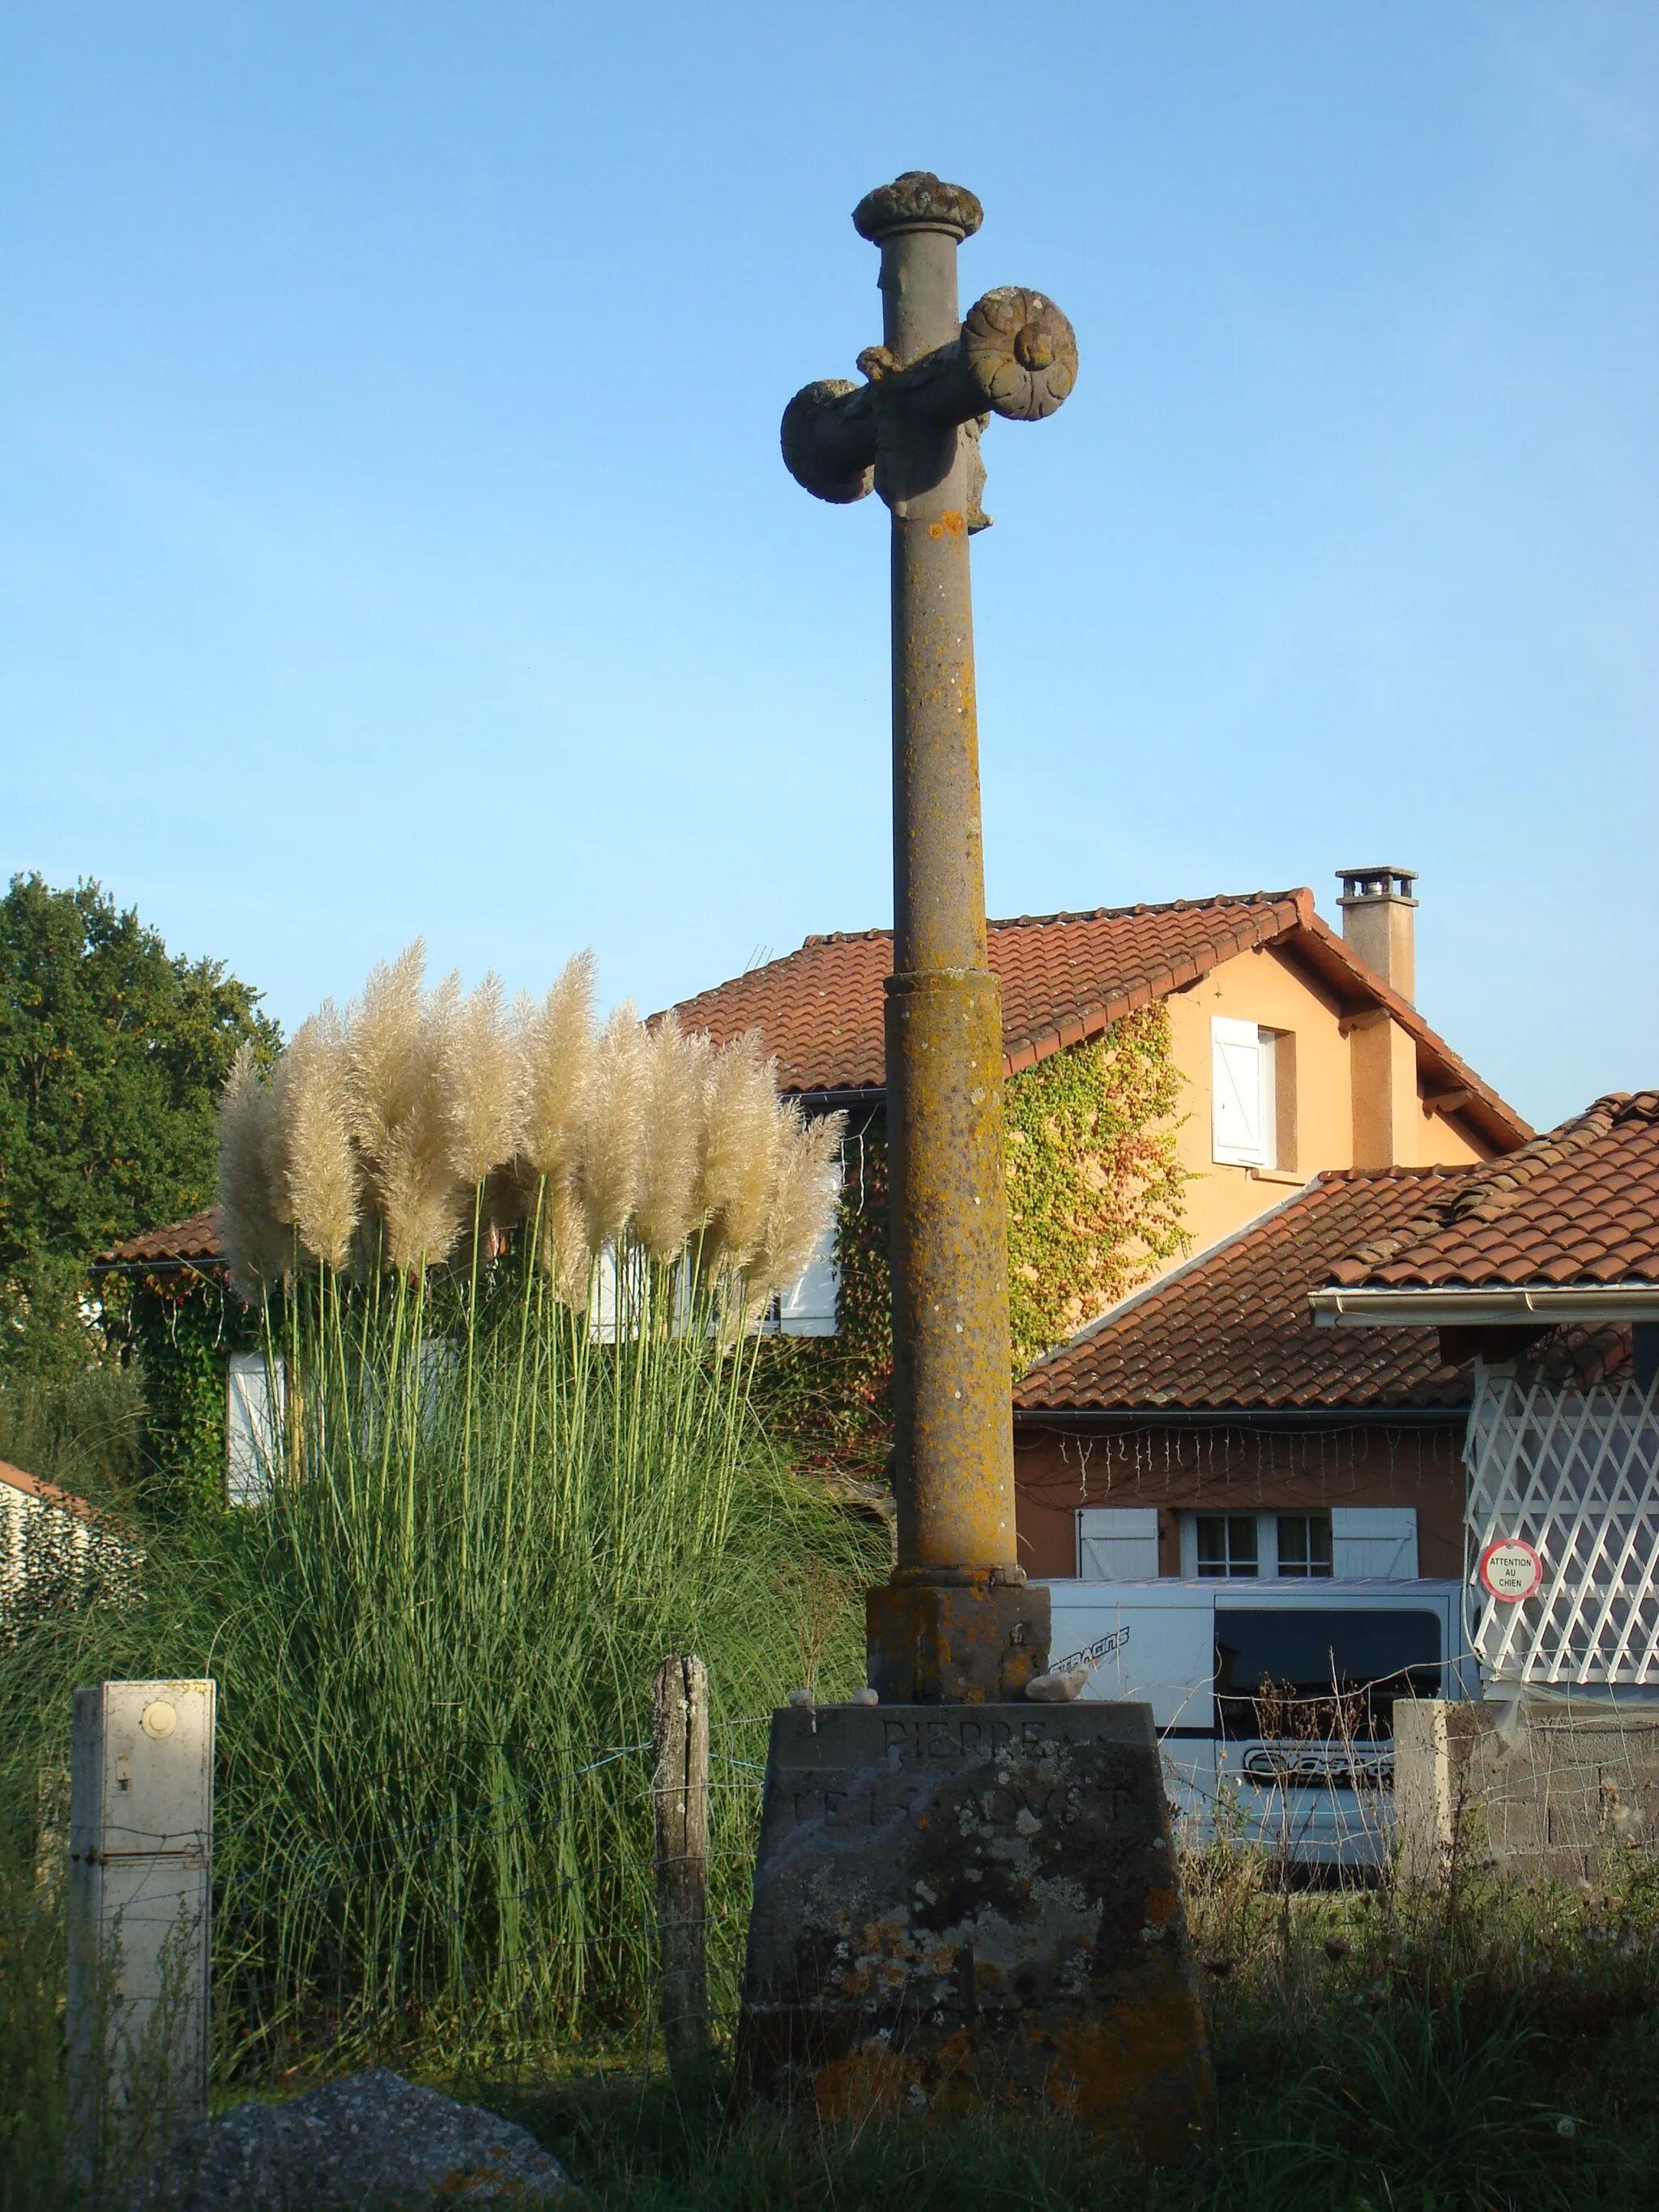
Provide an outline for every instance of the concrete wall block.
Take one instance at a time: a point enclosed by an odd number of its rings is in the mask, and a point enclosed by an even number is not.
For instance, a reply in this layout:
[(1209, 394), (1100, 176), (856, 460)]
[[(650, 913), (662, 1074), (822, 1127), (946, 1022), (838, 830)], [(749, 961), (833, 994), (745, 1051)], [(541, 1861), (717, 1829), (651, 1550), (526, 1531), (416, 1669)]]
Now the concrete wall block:
[(1522, 1879), (1569, 1881), (1592, 1878), (1611, 1852), (1659, 1848), (1659, 1722), (1599, 1711), (1579, 1714), (1554, 1705), (1425, 1702), (1396, 1707), (1395, 1808), (1401, 1875), (1409, 1881), (1443, 1880), (1455, 1849)]

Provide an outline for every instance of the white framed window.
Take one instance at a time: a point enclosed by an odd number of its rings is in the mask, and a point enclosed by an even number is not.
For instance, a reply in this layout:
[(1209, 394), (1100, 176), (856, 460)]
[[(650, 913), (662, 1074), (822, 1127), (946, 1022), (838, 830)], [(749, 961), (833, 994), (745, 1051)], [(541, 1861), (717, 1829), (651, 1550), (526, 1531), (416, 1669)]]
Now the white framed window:
[(1181, 1522), (1182, 1574), (1190, 1579), (1415, 1579), (1418, 1574), (1417, 1516), (1413, 1508), (1333, 1508), (1327, 1511), (1299, 1512), (1258, 1511), (1238, 1514), (1182, 1513)]
[[(829, 1337), (839, 1334), (839, 1302), (841, 1279), (837, 1254), (838, 1205), (832, 1211), (805, 1268), (797, 1281), (775, 1297), (762, 1326), (763, 1333), (799, 1336)], [(843, 1168), (838, 1164), (830, 1167), (830, 1178), (838, 1202), (842, 1183)]]
[(1083, 1580), (1118, 1581), (1155, 1580), (1158, 1575), (1158, 1516), (1157, 1508), (1080, 1509), (1077, 1513), (1078, 1575)]
[(837, 1255), (836, 1217), (832, 1214), (800, 1279), (780, 1296), (778, 1303), (778, 1328), (785, 1335), (832, 1336), (838, 1334), (841, 1278)]
[(1281, 1513), (1274, 1516), (1278, 1574), (1279, 1578), (1329, 1578), (1334, 1573), (1332, 1525), (1328, 1511), (1291, 1514)]
[(1253, 1023), (1218, 1016), (1212, 1018), (1212, 1155), (1216, 1163), (1273, 1168), (1277, 1164), (1278, 1115), (1274, 1033)]
[(280, 1429), (285, 1405), (285, 1369), (280, 1354), (269, 1364), (263, 1352), (232, 1353), (227, 1380), (227, 1502), (233, 1507), (260, 1506), (270, 1494), (280, 1450)]
[[(1267, 1516), (1251, 1513), (1237, 1515), (1196, 1514), (1188, 1516), (1192, 1525), (1193, 1574), (1204, 1579), (1257, 1578), (1262, 1574), (1263, 1560), (1264, 1536), (1272, 1534), (1261, 1526)], [(1267, 1565), (1269, 1575), (1273, 1571), (1271, 1557)]]

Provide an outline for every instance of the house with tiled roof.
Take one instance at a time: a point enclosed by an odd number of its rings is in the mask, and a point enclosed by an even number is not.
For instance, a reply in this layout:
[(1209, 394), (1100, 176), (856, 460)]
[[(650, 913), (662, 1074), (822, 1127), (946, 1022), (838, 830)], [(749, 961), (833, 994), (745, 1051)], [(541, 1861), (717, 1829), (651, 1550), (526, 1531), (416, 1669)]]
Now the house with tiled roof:
[(1446, 1360), (1435, 1334), (1407, 1328), (1352, 1334), (1316, 1327), (1309, 1300), (1343, 1255), (1368, 1239), (1386, 1238), (1455, 1194), (1475, 1170), (1419, 1166), (1325, 1170), (1252, 1221), (1127, 1298), (1022, 1376), (1012, 1394), (1020, 1560), (1034, 1577), (1136, 1580), (1156, 1576), (1455, 1577), (1462, 1571), (1462, 1443), (1472, 1397), (1471, 1366)]
[(1395, 1234), (1369, 1238), (1338, 1261), (1311, 1304), (1323, 1326), (1368, 1327), (1402, 1321), (1498, 1340), (1495, 1348), (1513, 1354), (1519, 1348), (1503, 1332), (1534, 1336), (1559, 1321), (1649, 1328), (1659, 1322), (1659, 1092), (1614, 1093), (1427, 1205)]
[(1475, 1585), (1474, 1646), (1491, 1680), (1539, 1689), (1659, 1692), (1659, 1091), (1612, 1094), (1487, 1170), (1468, 1172), (1390, 1224), (1370, 1226), (1333, 1260), (1309, 1300), (1310, 1319), (1330, 1344), (1420, 1343), (1419, 1358), (1468, 1361), (1467, 1546)]
[[(1005, 1073), (1012, 1089), (1057, 1057), (1104, 1040), (1146, 1007), (1165, 1010), (1180, 1099), (1169, 1129), (1181, 1193), (1181, 1236), (1143, 1256), (1143, 1274), (1230, 1234), (1319, 1171), (1473, 1165), (1503, 1157), (1531, 1137), (1528, 1123), (1429, 1026), (1414, 1005), (1414, 875), (1405, 869), (1342, 870), (1340, 935), (1318, 915), (1308, 888), (992, 921), (988, 957), (1001, 983)], [(779, 1085), (810, 1109), (850, 1109), (856, 1127), (880, 1110), (884, 1097), (884, 987), (892, 966), (891, 932), (873, 930), (809, 937), (799, 949), (678, 1005), (680, 1024), (722, 1042), (757, 1030), (777, 1064)], [(834, 1271), (821, 1269), (806, 1327), (832, 1326)], [(1051, 1343), (1090, 1315), (1086, 1304), (1045, 1340)]]

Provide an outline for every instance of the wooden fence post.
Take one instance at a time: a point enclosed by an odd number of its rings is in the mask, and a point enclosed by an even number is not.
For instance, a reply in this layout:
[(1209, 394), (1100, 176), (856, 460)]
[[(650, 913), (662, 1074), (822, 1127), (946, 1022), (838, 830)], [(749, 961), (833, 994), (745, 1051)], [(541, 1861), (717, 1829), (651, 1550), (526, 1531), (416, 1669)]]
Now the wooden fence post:
[(678, 2079), (694, 2075), (706, 2065), (708, 2055), (706, 1936), (708, 1872), (709, 1741), (707, 1670), (699, 1656), (670, 1656), (660, 1662), (653, 1686), (656, 1898), (662, 1985), (661, 2018), (670, 2071)]

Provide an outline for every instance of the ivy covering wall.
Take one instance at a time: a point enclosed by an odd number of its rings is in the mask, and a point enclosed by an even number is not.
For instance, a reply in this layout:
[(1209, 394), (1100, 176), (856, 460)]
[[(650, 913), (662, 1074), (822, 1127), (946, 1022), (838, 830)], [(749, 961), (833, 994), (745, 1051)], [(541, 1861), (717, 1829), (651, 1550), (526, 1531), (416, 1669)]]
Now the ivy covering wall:
[[(1064, 1051), (1011, 1079), (1006, 1091), (1012, 1351), (1016, 1375), (1186, 1248), (1182, 1198), (1188, 1173), (1176, 1160), (1175, 1125), (1182, 1079), (1173, 1058), (1170, 1015), (1160, 1000), (1123, 1019), (1095, 1041)], [(837, 1233), (841, 1273), (840, 1334), (834, 1338), (774, 1338), (763, 1346), (756, 1383), (769, 1421), (804, 1466), (878, 1479), (891, 1441), (888, 1153), (884, 1116), (878, 1111), (848, 1131)]]
[(884, 1112), (878, 1109), (852, 1123), (843, 1146), (842, 1184), (836, 1224), (836, 1249), (840, 1272), (839, 1333), (827, 1338), (775, 1337), (763, 1341), (757, 1365), (756, 1393), (771, 1431), (784, 1440), (799, 1465), (813, 1472), (833, 1468), (860, 1479), (882, 1479), (891, 1440), (890, 1392), (892, 1353), (889, 1259), (889, 1158)]
[(1176, 1161), (1175, 1121), (1183, 1079), (1173, 1059), (1168, 1006), (1158, 1000), (1115, 1024), (1099, 1038), (1054, 1054), (1011, 1079), (1006, 1095), (1011, 1331), (1016, 1374), (1136, 1286), (1158, 1264), (1184, 1251), (1183, 1190), (1188, 1174)]
[(143, 1274), (131, 1282), (127, 1324), (138, 1352), (146, 1407), (140, 1495), (149, 1511), (165, 1516), (222, 1508), (225, 1499), (227, 1380), (232, 1352), (257, 1347), (259, 1339), (256, 1317), (217, 1278), (204, 1273)]

